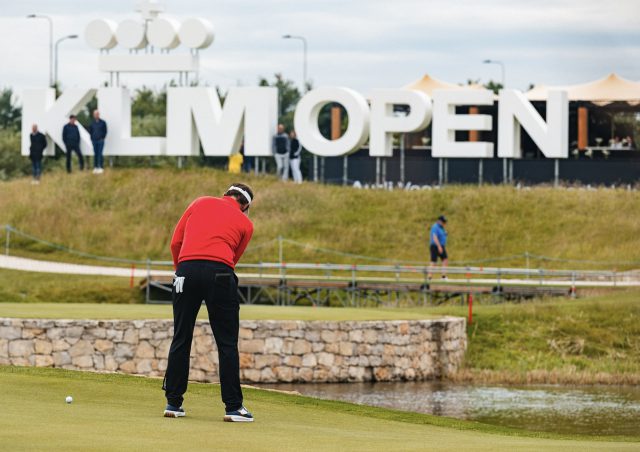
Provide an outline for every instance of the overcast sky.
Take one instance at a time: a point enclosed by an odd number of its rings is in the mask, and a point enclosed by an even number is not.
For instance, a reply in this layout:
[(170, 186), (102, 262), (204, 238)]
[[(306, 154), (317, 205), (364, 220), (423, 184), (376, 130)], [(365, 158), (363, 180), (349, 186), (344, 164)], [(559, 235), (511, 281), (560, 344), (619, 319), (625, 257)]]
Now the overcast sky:
[[(392, 0), (239, 0), (227, 1), (205, 0), (165, 0), (166, 14), (182, 19), (193, 16), (206, 18), (213, 23), (216, 35), (213, 45), (201, 53), (201, 81), (226, 89), (231, 86), (255, 84), (261, 75), (266, 76), (279, 72), (299, 83), (302, 79), (302, 51), (300, 42), (281, 39), (282, 34), (305, 35), (309, 44), (309, 76), (315, 85), (347, 86), (365, 93), (370, 89), (400, 87), (428, 73), (435, 77), (452, 82), (500, 80), (500, 66), (481, 64), (484, 59), (502, 60), (505, 64), (507, 86), (525, 90), (532, 83), (559, 85), (589, 81), (615, 72), (626, 78), (640, 81), (640, 0)], [(83, 37), (86, 24), (97, 17), (117, 21), (137, 17), (135, 0), (19, 0), (0, 0), (0, 85), (18, 88), (47, 86), (48, 77), (48, 27), (45, 21), (24, 18), (29, 13), (47, 14), (53, 17), (55, 38), (76, 32), (82, 38), (61, 43), (59, 78), (64, 86), (98, 86), (107, 77), (97, 70), (97, 52), (86, 45)], [(172, 75), (160, 75), (126, 75), (121, 79), (125, 85), (135, 88), (144, 84), (160, 88)]]

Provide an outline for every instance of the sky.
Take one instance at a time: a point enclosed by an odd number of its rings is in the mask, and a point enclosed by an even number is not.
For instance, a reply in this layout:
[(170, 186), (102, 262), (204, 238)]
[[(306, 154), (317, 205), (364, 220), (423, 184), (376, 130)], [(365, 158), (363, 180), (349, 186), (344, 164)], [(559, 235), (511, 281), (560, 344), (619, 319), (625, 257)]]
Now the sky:
[[(427, 74), (449, 82), (501, 80), (500, 66), (482, 63), (486, 59), (499, 60), (505, 64), (507, 87), (525, 90), (532, 84), (561, 85), (590, 81), (614, 72), (628, 79), (640, 81), (640, 0), (634, 0), (392, 0), (241, 0), (227, 1), (205, 0), (164, 0), (165, 14), (181, 20), (191, 17), (207, 18), (215, 28), (215, 42), (201, 54), (200, 81), (221, 88), (255, 85), (260, 77), (280, 73), (300, 85), (302, 81), (302, 43), (281, 38), (285, 34), (305, 36), (309, 45), (308, 64), (309, 78), (315, 86), (346, 86), (366, 94), (371, 89), (401, 87)], [(19, 0), (0, 0), (0, 87), (12, 87), (18, 92), (23, 88), (46, 87), (48, 80), (48, 28), (46, 20), (25, 18), (28, 13), (47, 14), (54, 20), (54, 38), (77, 33), (81, 38), (60, 43), (59, 78), (63, 87), (98, 87), (108, 78), (97, 70), (98, 52), (87, 45), (84, 39), (85, 26), (93, 19), (104, 18), (119, 22), (127, 18), (137, 18), (136, 0)], [(159, 88), (175, 76), (171, 74), (122, 75), (121, 83), (134, 89), (143, 85)], [(186, 47), (179, 47), (173, 52), (187, 52)], [(117, 47), (112, 52), (126, 51)]]

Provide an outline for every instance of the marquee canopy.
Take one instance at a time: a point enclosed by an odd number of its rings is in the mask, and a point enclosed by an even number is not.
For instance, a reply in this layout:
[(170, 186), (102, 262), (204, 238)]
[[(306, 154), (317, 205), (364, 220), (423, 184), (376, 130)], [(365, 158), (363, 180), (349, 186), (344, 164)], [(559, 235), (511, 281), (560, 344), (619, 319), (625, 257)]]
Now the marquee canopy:
[(543, 101), (547, 99), (548, 90), (567, 90), (569, 101), (588, 101), (605, 106), (607, 103), (623, 101), (633, 105), (640, 103), (640, 83), (625, 79), (613, 73), (604, 78), (583, 84), (560, 86), (537, 85), (524, 94), (529, 100), (536, 101)]
[(426, 74), (423, 77), (403, 87), (405, 89), (410, 89), (424, 92), (430, 96), (432, 96), (435, 90), (450, 90), (473, 89), (485, 89), (480, 85), (475, 84), (471, 85), (459, 85), (439, 80)]

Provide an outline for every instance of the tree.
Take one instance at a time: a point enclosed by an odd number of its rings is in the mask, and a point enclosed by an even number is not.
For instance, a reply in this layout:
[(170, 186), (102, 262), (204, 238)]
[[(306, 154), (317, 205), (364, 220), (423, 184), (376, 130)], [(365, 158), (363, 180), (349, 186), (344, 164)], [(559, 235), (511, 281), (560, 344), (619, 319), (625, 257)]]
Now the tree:
[(12, 88), (5, 88), (0, 91), (0, 129), (4, 129), (19, 130), (21, 123), (21, 108), (16, 104)]
[(278, 90), (278, 99), (279, 103), (278, 112), (278, 121), (284, 125), (287, 130), (293, 130), (293, 119), (295, 108), (301, 97), (300, 92), (292, 80), (283, 79), (283, 75), (278, 73), (274, 75), (274, 80), (270, 82), (262, 76), (259, 80), (259, 86), (267, 86), (276, 87)]
[(494, 94), (498, 94), (500, 90), (504, 88), (504, 87), (501, 83), (495, 82), (492, 80), (488, 80), (490, 81), (483, 85), (485, 88), (494, 92)]

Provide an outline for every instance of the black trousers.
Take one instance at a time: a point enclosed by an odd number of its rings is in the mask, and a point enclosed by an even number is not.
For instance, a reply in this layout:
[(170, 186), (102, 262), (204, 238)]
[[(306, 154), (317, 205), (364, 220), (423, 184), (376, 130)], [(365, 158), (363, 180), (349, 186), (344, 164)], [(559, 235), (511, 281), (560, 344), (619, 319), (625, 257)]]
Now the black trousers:
[(168, 363), (163, 387), (168, 403), (179, 408), (182, 405), (188, 382), (191, 346), (196, 318), (203, 300), (205, 301), (213, 334), (217, 345), (219, 358), (219, 371), (222, 399), (228, 412), (239, 409), (244, 402), (240, 385), (238, 344), (239, 324), (239, 302), (237, 292), (237, 279), (232, 268), (222, 263), (210, 261), (195, 260), (179, 263), (175, 275), (185, 278), (182, 293), (176, 293), (176, 287), (173, 288), (174, 335), (169, 352)]
[(73, 145), (69, 145), (65, 144), (66, 148), (66, 169), (69, 174), (72, 169), (72, 162), (71, 164), (72, 156), (72, 152), (76, 153), (78, 157), (80, 170), (84, 170), (84, 159), (82, 154), (80, 150), (79, 144)]

